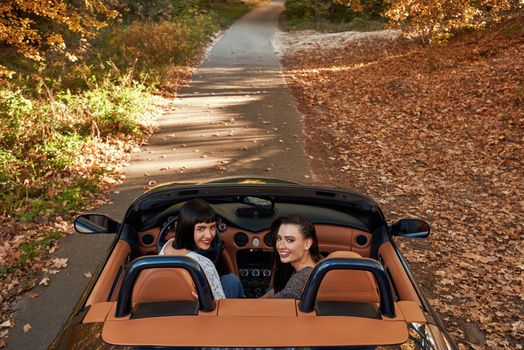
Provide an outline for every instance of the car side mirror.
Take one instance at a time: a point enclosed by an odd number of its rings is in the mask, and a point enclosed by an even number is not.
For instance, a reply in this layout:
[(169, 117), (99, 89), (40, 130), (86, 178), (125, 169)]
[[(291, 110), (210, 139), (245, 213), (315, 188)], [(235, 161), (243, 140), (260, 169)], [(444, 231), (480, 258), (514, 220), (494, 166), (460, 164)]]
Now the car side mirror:
[(422, 220), (418, 219), (402, 219), (395, 223), (390, 226), (392, 235), (397, 236), (409, 238), (427, 238), (430, 233), (430, 227), (428, 223)]
[(75, 219), (74, 224), (75, 231), (78, 233), (85, 234), (112, 233), (118, 232), (119, 224), (117, 221), (103, 214), (81, 214)]

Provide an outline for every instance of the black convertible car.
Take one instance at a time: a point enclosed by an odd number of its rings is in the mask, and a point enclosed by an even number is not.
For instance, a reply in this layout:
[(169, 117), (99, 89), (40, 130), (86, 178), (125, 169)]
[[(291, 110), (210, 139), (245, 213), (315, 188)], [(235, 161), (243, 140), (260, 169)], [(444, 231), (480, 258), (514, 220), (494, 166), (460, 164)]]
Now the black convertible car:
[[(333, 188), (309, 186), (275, 179), (242, 177), (224, 179), (193, 185), (162, 185), (140, 196), (130, 207), (121, 223), (99, 214), (82, 214), (74, 221), (77, 232), (86, 234), (115, 233), (115, 240), (111, 250), (94, 275), (88, 287), (50, 348), (56, 349), (271, 348), (425, 349), (440, 350), (457, 348), (418, 288), (395, 242), (394, 237), (426, 238), (430, 231), (429, 225), (420, 219), (404, 219), (389, 225), (376, 201), (357, 193)], [(269, 228), (273, 220), (281, 216), (297, 212), (309, 218), (315, 226), (323, 259), (314, 268), (307, 281), (300, 300), (259, 298), (269, 287), (272, 271), (272, 238)], [(159, 256), (158, 252), (165, 242), (176, 234), (177, 215), (183, 203), (196, 198), (206, 199), (218, 216), (217, 234), (208, 253), (220, 274), (238, 274), (247, 298), (214, 300), (204, 272), (191, 258), (178, 256)]]

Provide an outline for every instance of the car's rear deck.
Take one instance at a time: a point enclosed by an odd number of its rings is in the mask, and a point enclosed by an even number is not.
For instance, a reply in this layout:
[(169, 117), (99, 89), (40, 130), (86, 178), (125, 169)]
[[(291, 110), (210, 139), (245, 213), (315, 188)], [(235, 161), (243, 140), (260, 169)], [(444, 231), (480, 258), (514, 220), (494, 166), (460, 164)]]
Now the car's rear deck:
[(422, 323), (426, 322), (418, 304), (414, 302), (406, 301), (395, 303), (395, 317), (382, 317), (378, 319), (352, 316), (317, 316), (316, 312), (304, 313), (298, 309), (298, 301), (286, 299), (226, 299), (218, 301), (217, 306), (213, 312), (199, 312), (198, 315), (153, 317), (133, 319), (129, 316), (120, 318), (115, 317), (116, 302), (108, 302), (93, 304), (85, 317), (83, 323), (103, 322), (102, 339), (109, 344), (122, 345), (226, 347), (277, 347), (377, 345), (401, 344), (408, 340), (408, 322)]

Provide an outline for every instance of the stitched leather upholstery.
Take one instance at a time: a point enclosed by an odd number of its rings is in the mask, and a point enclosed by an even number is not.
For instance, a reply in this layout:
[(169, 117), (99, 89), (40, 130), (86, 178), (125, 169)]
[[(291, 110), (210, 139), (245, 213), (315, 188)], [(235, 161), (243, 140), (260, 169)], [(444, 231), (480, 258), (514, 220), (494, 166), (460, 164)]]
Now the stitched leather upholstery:
[[(350, 270), (332, 270), (326, 274), (321, 283), (317, 296), (317, 301), (341, 301), (367, 303), (379, 303), (380, 301), (376, 283), (372, 274), (366, 271)], [(357, 253), (349, 251), (337, 251), (330, 254), (327, 258), (357, 258), (364, 259)]]
[(195, 298), (192, 293), (195, 289), (191, 276), (186, 270), (179, 268), (157, 268), (143, 271), (138, 278), (133, 288), (132, 301), (133, 305), (140, 303), (166, 301), (171, 301), (194, 300)]

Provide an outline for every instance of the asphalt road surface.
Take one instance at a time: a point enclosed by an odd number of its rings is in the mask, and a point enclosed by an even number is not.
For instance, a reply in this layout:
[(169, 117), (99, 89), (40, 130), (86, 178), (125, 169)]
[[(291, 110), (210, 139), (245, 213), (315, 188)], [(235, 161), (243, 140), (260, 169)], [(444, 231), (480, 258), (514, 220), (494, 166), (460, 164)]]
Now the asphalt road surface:
[[(194, 75), (189, 86), (181, 90), (173, 108), (157, 119), (160, 129), (142, 149), (140, 153), (134, 154), (126, 171), (127, 181), (116, 188), (112, 196), (113, 203), (98, 210), (118, 219), (122, 217), (130, 203), (150, 184), (169, 182), (198, 182), (232, 175), (253, 175), (277, 177), (308, 182), (312, 175), (303, 148), (304, 139), (301, 118), (295, 107), (295, 102), (282, 77), (275, 34), (278, 18), (283, 9), (283, 1), (274, 1), (252, 11), (239, 20), (219, 37)], [(63, 240), (56, 257), (69, 257), (68, 267), (60, 273), (50, 276), (50, 285), (36, 288), (37, 299), (25, 298), (16, 306), (15, 320), (16, 325), (9, 333), (6, 349), (46, 349), (65, 321), (88, 282), (85, 273), (93, 273), (114, 239), (114, 235), (70, 235)], [(24, 324), (30, 324), (32, 328), (26, 333), (22, 332)]]

